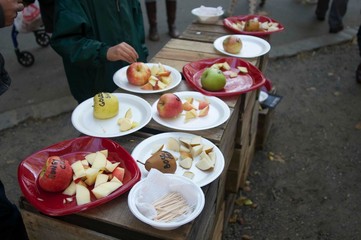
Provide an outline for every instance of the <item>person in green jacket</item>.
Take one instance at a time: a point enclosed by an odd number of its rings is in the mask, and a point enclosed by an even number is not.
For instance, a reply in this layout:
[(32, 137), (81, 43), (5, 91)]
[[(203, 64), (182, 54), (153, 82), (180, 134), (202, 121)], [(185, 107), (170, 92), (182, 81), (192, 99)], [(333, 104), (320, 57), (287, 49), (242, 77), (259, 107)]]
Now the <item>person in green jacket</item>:
[(51, 39), (51, 47), (62, 57), (65, 71), (71, 92), (75, 99), (80, 103), (100, 92), (112, 92), (118, 88), (113, 81), (113, 76), (116, 71), (125, 66), (137, 61), (146, 63), (148, 55), (148, 50), (145, 44), (145, 36), (141, 6), (138, 0), (111, 0), (107, 1), (97, 0), (56, 0), (55, 4), (54, 27)]

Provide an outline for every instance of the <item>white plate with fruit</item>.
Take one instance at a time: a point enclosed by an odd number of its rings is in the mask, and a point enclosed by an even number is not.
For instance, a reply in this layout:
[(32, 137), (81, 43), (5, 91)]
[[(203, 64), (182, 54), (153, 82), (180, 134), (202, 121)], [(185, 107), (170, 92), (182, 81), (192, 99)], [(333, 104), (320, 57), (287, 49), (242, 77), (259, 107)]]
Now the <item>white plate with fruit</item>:
[(137, 62), (122, 68), (115, 73), (113, 77), (113, 80), (116, 85), (122, 89), (132, 92), (137, 93), (154, 93), (167, 91), (176, 87), (180, 83), (182, 78), (180, 72), (174, 68), (160, 63), (147, 63)]
[(72, 114), (71, 120), (74, 127), (80, 132), (87, 135), (97, 137), (114, 137), (123, 136), (137, 131), (147, 125), (151, 119), (152, 116), (151, 111), (151, 105), (143, 99), (135, 95), (122, 93), (100, 93), (91, 98), (86, 100), (76, 107)]
[(152, 116), (155, 121), (164, 126), (174, 129), (186, 131), (194, 131), (210, 129), (218, 126), (227, 121), (230, 115), (230, 110), (227, 104), (222, 100), (216, 97), (203, 95), (202, 93), (191, 91), (182, 91), (184, 92), (167, 93), (163, 94), (152, 106)]
[[(220, 52), (226, 55), (234, 57), (245, 58), (253, 58), (261, 56), (269, 52), (271, 48), (270, 44), (266, 41), (258, 37), (251, 36), (247, 35), (228, 35), (217, 38), (214, 42), (214, 47)], [(239, 41), (225, 41), (231, 37), (241, 40)]]
[(217, 146), (216, 146), (210, 141), (200, 136), (188, 133), (176, 132), (168, 132), (155, 135), (146, 139), (137, 145), (131, 154), (133, 158), (137, 161), (142, 177), (145, 178), (151, 168), (155, 168), (165, 173), (172, 173), (189, 178), (200, 187), (202, 187), (214, 181), (222, 172), (224, 168), (224, 156)]

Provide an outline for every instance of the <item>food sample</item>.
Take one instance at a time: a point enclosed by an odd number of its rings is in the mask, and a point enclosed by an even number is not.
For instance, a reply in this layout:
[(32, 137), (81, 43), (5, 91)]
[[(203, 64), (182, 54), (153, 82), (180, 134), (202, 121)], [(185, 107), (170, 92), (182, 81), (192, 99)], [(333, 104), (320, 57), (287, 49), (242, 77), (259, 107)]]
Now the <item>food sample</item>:
[(202, 73), (201, 78), (201, 85), (203, 89), (210, 91), (219, 91), (223, 89), (226, 84), (226, 78), (222, 71), (220, 69), (214, 68), (206, 68), (204, 72)]
[(157, 105), (157, 110), (160, 117), (165, 118), (174, 118), (178, 116), (183, 110), (182, 102), (181, 100), (176, 94), (172, 93), (164, 93), (159, 99)]
[(70, 165), (67, 160), (62, 159), (57, 156), (50, 156), (47, 160), (39, 176), (39, 180), (38, 181), (40, 188), (46, 191), (51, 192), (57, 192), (65, 190), (71, 182), (73, 173)]
[(144, 84), (148, 83), (149, 79), (151, 75), (151, 71), (149, 67), (144, 63), (142, 62), (135, 62), (131, 64), (130, 64), (128, 68), (127, 67), (126, 75), (129, 83), (133, 85), (139, 86), (143, 86)]
[(93, 106), (93, 114), (95, 118), (100, 119), (108, 119), (114, 117), (118, 114), (119, 110), (119, 102), (117, 97), (110, 93), (103, 92), (96, 94), (93, 98), (94, 105)]
[(146, 160), (145, 164), (144, 164), (147, 171), (150, 171), (151, 168), (155, 168), (163, 173), (173, 173), (176, 171), (177, 167), (176, 159), (174, 157), (170, 152), (161, 150), (155, 153), (150, 157)]
[(224, 51), (225, 51), (232, 54), (239, 54), (242, 48), (243, 44), (242, 45), (242, 40), (238, 37), (234, 35), (232, 35), (227, 37), (226, 37), (224, 41), (223, 42), (223, 47)]

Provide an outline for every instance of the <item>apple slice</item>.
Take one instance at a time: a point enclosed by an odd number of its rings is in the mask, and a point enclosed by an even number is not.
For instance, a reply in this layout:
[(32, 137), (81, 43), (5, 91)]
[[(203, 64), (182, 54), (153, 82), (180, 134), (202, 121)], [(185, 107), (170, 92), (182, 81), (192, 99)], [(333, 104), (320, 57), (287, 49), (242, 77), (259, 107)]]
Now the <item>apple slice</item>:
[(151, 68), (151, 75), (155, 76), (160, 70), (159, 67), (159, 65), (153, 65)]
[(209, 110), (209, 106), (207, 106), (201, 110), (200, 111), (198, 117), (204, 117), (208, 115)]
[(107, 149), (103, 149), (103, 150), (98, 151), (103, 154), (107, 159), (108, 155), (108, 150)]
[(199, 169), (204, 171), (212, 169), (214, 167), (212, 163), (209, 158), (202, 158), (195, 164), (198, 169), (199, 167)]
[(191, 140), (187, 138), (181, 138), (183, 137), (179, 138), (180, 143), (186, 147), (189, 148), (191, 148)]
[(189, 179), (193, 179), (195, 174), (193, 172), (189, 171), (185, 171), (183, 174), (183, 176), (189, 178)]
[(90, 165), (92, 165), (94, 161), (96, 153), (89, 153), (91, 154), (87, 154), (85, 157), (85, 161), (86, 159)]
[(85, 204), (91, 202), (90, 195), (90, 193), (88, 189), (82, 185), (78, 184), (76, 184), (76, 197), (77, 205), (80, 205)]
[(186, 169), (190, 169), (192, 165), (193, 161), (193, 159), (189, 157), (186, 158), (181, 160), (179, 163), (180, 166)]
[(125, 169), (121, 167), (116, 167), (114, 171), (112, 173), (113, 177), (115, 177), (121, 181), (123, 181), (125, 173)]
[(184, 159), (189, 157), (192, 158), (192, 155), (189, 150), (188, 152), (186, 151), (180, 151), (180, 159)]
[(130, 108), (126, 111), (125, 116), (125, 118), (130, 119), (132, 119), (132, 109)]
[(108, 160), (107, 159), (107, 163), (105, 168), (107, 172), (113, 172), (115, 169), (120, 163), (120, 162), (113, 163)]
[(196, 136), (192, 138), (190, 144), (192, 147), (196, 145), (201, 145), (202, 143), (202, 137), (200, 136)]
[(161, 81), (158, 81), (157, 84), (158, 88), (161, 89), (165, 89), (167, 86), (167, 84)]
[(155, 153), (162, 150), (164, 148), (164, 144), (158, 144), (154, 146), (153, 146), (151, 154), (153, 155)]
[(114, 175), (110, 182), (115, 182), (122, 183), (122, 181), (121, 181), (116, 177)]
[(207, 145), (203, 147), (203, 151), (204, 151), (208, 154), (213, 151), (213, 146), (211, 145)]
[(120, 126), (120, 131), (122, 131), (122, 132), (130, 130), (132, 127), (132, 121), (130, 119), (126, 118), (123, 118), (119, 119), (118, 123)]
[(106, 174), (101, 173), (97, 175), (96, 180), (94, 186), (95, 187), (99, 186), (100, 184), (105, 183), (109, 180), (109, 176)]
[(116, 190), (123, 185), (121, 184), (123, 183), (115, 182), (108, 182), (101, 184), (93, 189), (92, 192), (95, 196), (98, 200), (99, 199), (103, 198), (107, 196)]
[(180, 145), (177, 139), (173, 138), (174, 137), (169, 137), (168, 140), (167, 145), (167, 149), (174, 151), (179, 152), (179, 145)]
[(212, 151), (213, 152), (209, 152), (208, 155), (213, 165), (214, 166), (215, 166), (216, 160), (216, 153)]
[(73, 196), (76, 192), (76, 184), (73, 180), (69, 185), (62, 193), (69, 196)]
[(246, 73), (244, 74), (248, 73), (248, 69), (246, 67), (238, 66), (237, 69), (238, 67), (238, 71), (239, 69), (241, 73)]
[(190, 152), (190, 149), (186, 146), (181, 144), (179, 150), (181, 152)]
[(99, 174), (99, 169), (95, 168), (89, 168), (85, 170), (86, 174), (86, 180), (84, 182), (89, 186), (93, 185), (94, 184), (98, 174)]
[(141, 89), (146, 90), (153, 90), (153, 87), (149, 82), (145, 84), (141, 87)]
[(229, 64), (227, 63), (229, 62), (224, 62), (221, 67), (222, 69), (226, 70), (230, 70), (231, 68)]
[(99, 151), (97, 151), (96, 154), (94, 161), (92, 165), (92, 169), (93, 168), (101, 170), (105, 170), (106, 165), (107, 161), (107, 160), (104, 154), (103, 154)]
[(197, 117), (197, 113), (195, 109), (193, 109), (189, 111), (186, 111), (185, 116), (185, 120), (187, 121), (191, 119), (193, 119)]
[(207, 107), (208, 105), (209, 107), (209, 101), (206, 99), (202, 100), (198, 100), (199, 104), (198, 102), (198, 110), (201, 110)]
[(172, 80), (172, 76), (168, 75), (170, 76), (160, 76), (160, 80), (167, 85), (169, 85), (170, 84)]
[(183, 110), (188, 111), (193, 110), (191, 109), (195, 109), (195, 106), (194, 106), (190, 103), (186, 101), (182, 104)]
[(86, 174), (86, 173), (81, 160), (79, 160), (75, 162), (71, 165), (71, 167), (73, 170), (74, 175), (75, 179), (79, 179), (87, 175)]
[(196, 145), (192, 147), (191, 151), (193, 158), (197, 157), (202, 151), (203, 149), (203, 145)]

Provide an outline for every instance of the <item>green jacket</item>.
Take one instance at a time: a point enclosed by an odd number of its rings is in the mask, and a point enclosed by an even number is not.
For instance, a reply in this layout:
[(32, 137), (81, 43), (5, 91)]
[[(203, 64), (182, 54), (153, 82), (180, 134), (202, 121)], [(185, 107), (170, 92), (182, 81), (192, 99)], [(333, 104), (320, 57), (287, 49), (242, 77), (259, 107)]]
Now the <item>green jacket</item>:
[(112, 92), (118, 88), (113, 81), (113, 76), (116, 71), (129, 64), (123, 61), (111, 62), (106, 59), (106, 53), (109, 47), (113, 46), (122, 42), (127, 42), (136, 50), (139, 55), (138, 61), (147, 62), (148, 51), (145, 45), (145, 37), (142, 12), (139, 0), (57, 0), (55, 4), (55, 8), (54, 31), (51, 40), (51, 45), (56, 52), (62, 57), (65, 70), (71, 92), (75, 98), (79, 103), (87, 99), (92, 97), (99, 92)]

